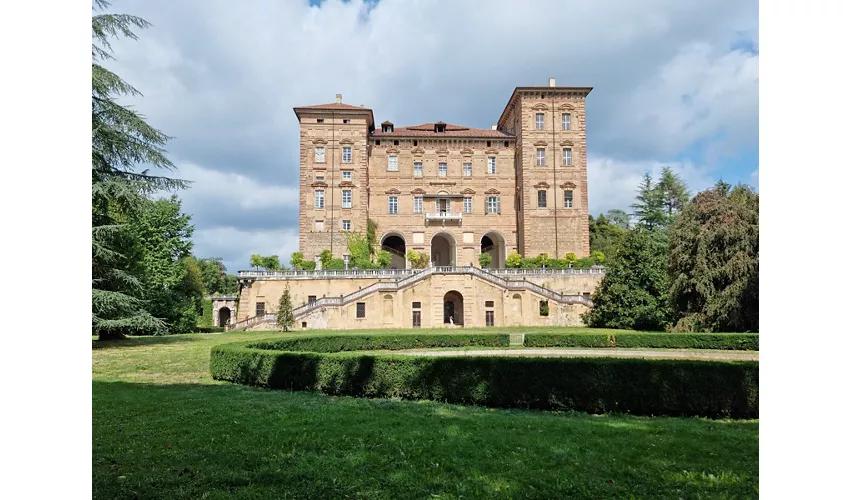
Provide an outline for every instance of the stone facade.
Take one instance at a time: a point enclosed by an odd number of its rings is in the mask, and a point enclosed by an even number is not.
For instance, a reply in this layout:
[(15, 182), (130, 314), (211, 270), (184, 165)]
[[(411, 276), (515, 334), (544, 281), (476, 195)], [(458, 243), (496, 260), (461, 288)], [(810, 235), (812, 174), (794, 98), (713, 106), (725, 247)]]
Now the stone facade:
[(365, 232), (368, 219), (376, 222), (378, 244), (394, 255), (392, 268), (409, 267), (404, 255), (410, 248), (427, 254), (434, 265), (477, 265), (480, 252), (491, 253), (494, 268), (503, 268), (507, 255), (515, 250), (529, 258), (546, 252), (551, 258), (573, 253), (581, 257), (589, 254), (585, 100), (591, 88), (559, 87), (551, 79), (549, 86), (515, 88), (497, 124), (486, 130), (437, 122), (399, 128), (389, 121), (376, 126), (372, 109), (342, 103), (341, 94), (335, 103), (294, 108), (301, 126), (300, 175), (299, 249), (309, 261), (326, 248), (337, 258), (346, 253), (345, 231)]

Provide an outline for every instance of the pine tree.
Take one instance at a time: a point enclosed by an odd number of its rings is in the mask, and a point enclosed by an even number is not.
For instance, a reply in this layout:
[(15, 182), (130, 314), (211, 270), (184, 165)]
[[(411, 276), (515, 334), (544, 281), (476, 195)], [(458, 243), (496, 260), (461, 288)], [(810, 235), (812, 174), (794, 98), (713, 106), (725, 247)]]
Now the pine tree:
[(672, 223), (673, 217), (681, 211), (690, 198), (690, 193), (684, 180), (669, 167), (665, 166), (662, 170), (661, 178), (655, 188), (663, 211), (667, 218), (666, 224)]
[(288, 282), (279, 301), (276, 322), (279, 328), (286, 332), (293, 326), (294, 320), (289, 286)]
[[(140, 92), (100, 64), (113, 58), (109, 38), (121, 36), (136, 39), (133, 28), (146, 29), (150, 24), (142, 18), (128, 15), (99, 14), (92, 17), (92, 315), (92, 332), (102, 338), (122, 337), (126, 333), (164, 333), (166, 325), (147, 311), (134, 250), (137, 246), (126, 222), (143, 210), (147, 195), (157, 191), (176, 189), (187, 186), (184, 181), (149, 174), (149, 170), (137, 171), (137, 165), (142, 164), (171, 171), (175, 167), (166, 156), (165, 145), (170, 137), (148, 125), (143, 118), (129, 107), (120, 105), (115, 100), (121, 96), (141, 96)], [(102, 11), (110, 4), (104, 0), (95, 0), (95, 8)]]
[(650, 230), (662, 227), (664, 226), (665, 218), (662, 208), (662, 200), (659, 195), (659, 192), (653, 184), (652, 178), (649, 173), (645, 173), (641, 183), (638, 188), (638, 193), (636, 197), (636, 202), (630, 206), (634, 210), (632, 214), (638, 221), (638, 225)]

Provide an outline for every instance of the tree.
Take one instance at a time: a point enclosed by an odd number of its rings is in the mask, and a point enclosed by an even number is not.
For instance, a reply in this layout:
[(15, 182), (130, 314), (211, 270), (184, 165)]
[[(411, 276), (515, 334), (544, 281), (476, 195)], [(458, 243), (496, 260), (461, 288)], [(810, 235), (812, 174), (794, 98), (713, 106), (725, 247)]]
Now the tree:
[(492, 262), (492, 255), (488, 253), (481, 253), (479, 256), (479, 263), (481, 268), (487, 268)]
[(320, 252), (319, 257), (320, 261), (322, 264), (323, 269), (328, 269), (333, 259), (333, 255), (330, 250), (326, 249)]
[[(113, 59), (110, 39), (122, 36), (135, 40), (134, 28), (143, 29), (149, 26), (148, 22), (136, 16), (100, 13), (92, 17), (92, 332), (102, 339), (123, 337), (126, 333), (160, 333), (165, 331), (165, 323), (151, 314), (143, 297), (143, 286), (138, 274), (140, 269), (131, 253), (139, 248), (127, 225), (144, 207), (147, 194), (183, 188), (188, 184), (184, 181), (150, 174), (149, 170), (136, 171), (139, 164), (171, 172), (175, 167), (166, 156), (165, 146), (169, 137), (146, 123), (142, 117), (129, 107), (118, 104), (117, 99), (123, 96), (140, 97), (140, 92), (101, 64)], [(110, 4), (103, 0), (95, 0), (95, 10), (102, 11)]]
[(279, 258), (277, 255), (272, 255), (270, 256), (264, 256), (262, 259), (262, 267), (268, 270), (280, 270), (281, 266)]
[(388, 268), (392, 261), (392, 254), (385, 250), (379, 250), (376, 255), (376, 263), (379, 268)]
[(428, 255), (422, 252), (419, 252), (412, 249), (409, 249), (406, 254), (406, 257), (412, 268), (417, 269), (422, 269), (426, 267), (428, 263)]
[(667, 246), (666, 237), (660, 232), (639, 228), (627, 234), (617, 260), (608, 268), (602, 281), (592, 297), (594, 305), (593, 309), (581, 316), (588, 326), (640, 330), (664, 330), (670, 324), (671, 312), (668, 304), (669, 288), (669, 278), (667, 274)]
[(202, 274), (196, 260), (191, 256), (193, 228), (190, 216), (182, 213), (180, 200), (174, 194), (169, 198), (145, 201), (144, 209), (127, 225), (136, 237), (141, 250), (137, 253), (141, 267), (140, 280), (144, 290), (143, 295), (149, 304), (149, 311), (156, 317), (165, 320), (169, 333), (183, 333), (192, 331), (201, 312), (201, 301), (205, 291)]
[(304, 265), (304, 257), (303, 253), (299, 251), (300, 252), (292, 252), (290, 262), (292, 268), (298, 270), (303, 269)]
[(604, 215), (600, 215), (595, 219), (589, 215), (590, 246), (591, 254), (594, 252), (601, 252), (613, 260), (628, 231), (617, 225), (612, 223), (610, 219)]
[(204, 286), (205, 294), (212, 295), (231, 295), (236, 293), (238, 287), (236, 275), (227, 274), (223, 259), (219, 257), (213, 257), (211, 258), (194, 258), (199, 269)]
[(672, 223), (674, 215), (678, 214), (684, 207), (690, 197), (690, 193), (684, 180), (669, 167), (665, 166), (662, 170), (661, 178), (655, 188), (657, 192), (657, 196), (660, 201), (661, 207), (663, 212), (667, 218), (666, 225)]
[(653, 184), (652, 178), (649, 173), (645, 173), (641, 183), (638, 188), (638, 192), (635, 203), (630, 206), (633, 210), (632, 215), (637, 219), (638, 225), (650, 230), (663, 227), (666, 219), (662, 207), (663, 201), (658, 190)]
[(286, 332), (293, 326), (294, 318), (292, 308), (292, 303), (290, 293), (289, 284), (287, 283), (283, 293), (280, 297), (276, 319), (277, 326)]
[(258, 270), (260, 269), (259, 268), (264, 266), (265, 260), (264, 262), (264, 257), (259, 254), (252, 254), (250, 258), (250, 267), (254, 267)]
[(681, 331), (735, 332), (759, 330), (759, 195), (747, 186), (739, 185), (733, 189), (721, 181), (712, 188), (697, 194), (670, 228), (670, 246), (669, 269), (671, 280), (671, 301), (677, 323), (675, 329)]
[(618, 209), (610, 209), (606, 214), (606, 218), (614, 225), (624, 230), (629, 230), (631, 226), (629, 215), (625, 211)]
[(507, 256), (505, 264), (507, 268), (519, 268), (521, 265), (522, 257), (517, 251), (513, 251)]

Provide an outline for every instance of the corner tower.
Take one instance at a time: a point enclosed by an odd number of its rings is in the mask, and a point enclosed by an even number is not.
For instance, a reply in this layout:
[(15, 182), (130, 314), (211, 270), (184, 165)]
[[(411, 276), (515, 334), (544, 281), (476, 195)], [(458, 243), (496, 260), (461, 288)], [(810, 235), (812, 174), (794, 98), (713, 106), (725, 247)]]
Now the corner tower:
[(300, 127), (299, 249), (307, 260), (311, 260), (323, 250), (329, 249), (336, 258), (345, 253), (347, 240), (343, 231), (366, 231), (368, 215), (368, 135), (375, 129), (372, 109), (342, 103), (342, 94), (337, 94), (335, 103), (298, 107), (294, 108)]
[(548, 86), (516, 87), (498, 122), (498, 129), (516, 135), (516, 193), (519, 200), (517, 216), (518, 245), (524, 257), (533, 257), (545, 253), (552, 257), (562, 258), (571, 251), (580, 257), (589, 255), (589, 241), (585, 101), (592, 87), (557, 87), (554, 78), (550, 78)]

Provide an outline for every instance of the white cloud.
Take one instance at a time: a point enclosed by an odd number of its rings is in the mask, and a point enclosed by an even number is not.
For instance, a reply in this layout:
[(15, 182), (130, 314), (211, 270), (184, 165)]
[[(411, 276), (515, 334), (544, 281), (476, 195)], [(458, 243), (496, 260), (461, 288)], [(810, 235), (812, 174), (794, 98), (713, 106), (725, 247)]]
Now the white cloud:
[(194, 238), (197, 249), (202, 250), (197, 255), (222, 257), (229, 272), (234, 273), (238, 270), (249, 269), (250, 256), (255, 253), (263, 255), (278, 255), (282, 263), (288, 263), (291, 254), (298, 250), (298, 237), (297, 230), (290, 229), (282, 230), (246, 231), (231, 227), (216, 227), (218, 228), (203, 229), (196, 231)]
[(273, 185), (262, 183), (238, 173), (232, 172), (224, 173), (206, 169), (190, 163), (178, 165), (177, 176), (183, 179), (192, 181), (192, 185), (181, 197), (186, 203), (191, 204), (196, 201), (214, 202), (220, 209), (233, 210), (251, 210), (271, 208), (290, 209), (299, 207), (299, 192), (297, 187)]
[(656, 182), (664, 166), (668, 166), (685, 181), (692, 195), (709, 187), (714, 183), (707, 168), (696, 166), (690, 163), (670, 162), (665, 163), (653, 161), (633, 162), (626, 162), (605, 158), (596, 159), (591, 158), (588, 164), (588, 174), (590, 210), (591, 216), (606, 212), (611, 209), (621, 209), (627, 212), (631, 211), (630, 206), (634, 201), (639, 186), (645, 173), (649, 173)]

